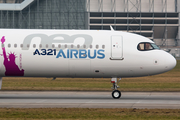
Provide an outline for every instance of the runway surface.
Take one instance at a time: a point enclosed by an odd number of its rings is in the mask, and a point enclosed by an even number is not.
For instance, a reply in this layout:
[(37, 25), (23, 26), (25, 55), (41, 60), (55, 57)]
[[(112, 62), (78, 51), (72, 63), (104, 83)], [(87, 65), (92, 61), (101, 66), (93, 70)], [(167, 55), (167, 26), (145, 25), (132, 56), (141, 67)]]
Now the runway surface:
[(3, 108), (150, 108), (148, 109), (155, 108), (161, 108), (176, 109), (180, 109), (180, 92), (122, 92), (122, 97), (119, 99), (113, 99), (111, 96), (111, 92), (67, 92), (57, 91), (53, 92), (49, 91), (45, 91), (41, 92), (37, 91), (30, 92), (32, 91), (21, 91), (23, 92), (15, 91), (0, 91), (0, 107)]

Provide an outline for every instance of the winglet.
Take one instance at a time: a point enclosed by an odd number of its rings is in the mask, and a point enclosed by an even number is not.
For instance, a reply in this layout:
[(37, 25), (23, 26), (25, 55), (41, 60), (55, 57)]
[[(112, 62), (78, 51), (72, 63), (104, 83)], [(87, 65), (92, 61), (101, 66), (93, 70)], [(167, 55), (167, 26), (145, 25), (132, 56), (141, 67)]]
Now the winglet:
[(113, 27), (110, 25), (111, 32), (112, 31), (114, 31)]

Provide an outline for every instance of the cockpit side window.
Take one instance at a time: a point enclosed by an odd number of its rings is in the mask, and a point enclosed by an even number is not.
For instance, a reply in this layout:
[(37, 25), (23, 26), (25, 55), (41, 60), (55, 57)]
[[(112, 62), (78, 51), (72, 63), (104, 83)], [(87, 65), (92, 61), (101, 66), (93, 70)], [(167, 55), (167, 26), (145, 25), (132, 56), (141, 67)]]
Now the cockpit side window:
[(140, 43), (138, 46), (138, 50), (139, 50), (143, 51), (144, 49), (144, 43)]
[(150, 43), (145, 43), (145, 50), (152, 50), (153, 49)]
[(151, 44), (154, 49), (160, 49), (156, 44), (152, 43)]
[(147, 51), (155, 49), (159, 49), (158, 46), (153, 43), (143, 42), (144, 43), (139, 43), (137, 48), (139, 49), (137, 50), (143, 51)]

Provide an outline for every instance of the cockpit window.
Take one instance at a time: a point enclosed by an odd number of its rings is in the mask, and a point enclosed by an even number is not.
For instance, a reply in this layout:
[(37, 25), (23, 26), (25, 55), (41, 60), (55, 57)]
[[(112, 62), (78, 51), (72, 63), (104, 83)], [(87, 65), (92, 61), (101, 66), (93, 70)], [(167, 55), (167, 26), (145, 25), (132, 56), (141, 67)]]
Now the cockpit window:
[(138, 46), (138, 50), (142, 51), (146, 51), (155, 49), (159, 49), (159, 48), (156, 44), (152, 43), (144, 42), (143, 43), (139, 43)]
[(160, 49), (156, 44), (152, 43), (151, 44), (154, 49)]

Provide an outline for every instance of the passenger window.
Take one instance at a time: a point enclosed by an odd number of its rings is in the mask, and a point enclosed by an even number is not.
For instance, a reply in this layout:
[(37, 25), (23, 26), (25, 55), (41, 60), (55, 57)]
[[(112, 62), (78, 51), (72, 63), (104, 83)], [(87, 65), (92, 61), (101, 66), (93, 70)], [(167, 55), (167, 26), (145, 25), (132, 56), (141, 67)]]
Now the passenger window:
[(102, 45), (102, 48), (105, 49), (105, 45)]
[(84, 48), (86, 48), (86, 45), (83, 45)]
[(92, 45), (90, 45), (90, 50), (92, 47)]
[(61, 44), (60, 45), (59, 43), (58, 48), (61, 48)]
[(42, 44), (40, 44), (39, 47), (42, 48)]
[(14, 48), (18, 47), (17, 46), (17, 44), (14, 44)]
[(64, 45), (66, 49), (67, 47), (66, 43), (65, 45)]
[(72, 44), (71, 47), (72, 48), (75, 46)]
[(99, 47), (99, 45), (96, 45), (96, 49), (100, 48)]
[(33, 48), (36, 48), (36, 44), (33, 44)]
[(29, 46), (31, 45), (27, 44), (27, 48), (29, 48)]
[(23, 44), (19, 45), (22, 47), (20, 48), (23, 48)]
[(80, 48), (80, 45), (78, 43), (77, 48)]
[(11, 44), (8, 44), (9, 49), (11, 46)]

